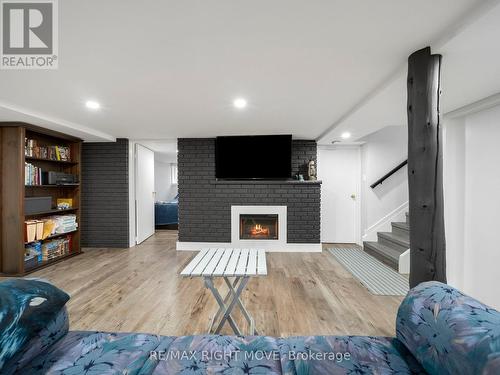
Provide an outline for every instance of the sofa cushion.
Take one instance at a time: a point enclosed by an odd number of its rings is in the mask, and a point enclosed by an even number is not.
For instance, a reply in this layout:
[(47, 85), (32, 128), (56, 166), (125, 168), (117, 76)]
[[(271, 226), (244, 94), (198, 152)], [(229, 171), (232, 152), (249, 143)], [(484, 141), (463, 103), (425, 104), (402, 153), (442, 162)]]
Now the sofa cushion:
[(139, 373), (149, 357), (151, 351), (158, 347), (161, 341), (161, 337), (153, 335), (120, 333), (90, 332), (71, 331), (63, 338), (51, 346), (49, 350), (38, 357), (21, 370), (23, 375), (36, 374), (83, 374), (92, 375), (125, 373), (130, 375)]
[(53, 320), (33, 338), (28, 342), (24, 349), (15, 354), (4, 366), (1, 372), (4, 375), (17, 374), (22, 373), (21, 369), (28, 364), (32, 362), (35, 358), (43, 353), (57, 341), (68, 333), (69, 323), (67, 311), (65, 307), (64, 307)]
[(338, 336), (302, 336), (280, 339), (281, 362), (283, 374), (294, 375), (316, 374), (321, 375), (350, 374), (427, 374), (415, 359), (397, 339), (385, 337)]
[(261, 336), (249, 336), (245, 337), (233, 336), (201, 335), (199, 336), (185, 336), (176, 338), (165, 352), (157, 352), (160, 357), (153, 374), (158, 375), (183, 374), (270, 374), (281, 374), (280, 355), (276, 338)]
[(53, 321), (69, 299), (68, 295), (54, 286), (46, 282), (39, 280), (15, 279), (10, 279), (0, 283), (0, 369), (17, 353), (21, 352), (25, 348), (29, 341), (35, 337), (52, 321)]
[(408, 349), (430, 374), (500, 374), (500, 313), (465, 295), (448, 285), (436, 282), (426, 282), (412, 289), (402, 303), (398, 311), (397, 320), (397, 337)]

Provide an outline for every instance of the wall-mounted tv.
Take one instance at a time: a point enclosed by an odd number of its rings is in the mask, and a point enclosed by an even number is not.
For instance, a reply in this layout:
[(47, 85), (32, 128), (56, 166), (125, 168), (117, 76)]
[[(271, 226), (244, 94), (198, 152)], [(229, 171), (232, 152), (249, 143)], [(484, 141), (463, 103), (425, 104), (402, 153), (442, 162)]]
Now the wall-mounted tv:
[(268, 136), (225, 136), (216, 138), (216, 179), (257, 179), (278, 180), (291, 178), (291, 159), (292, 139), (292, 135), (272, 135)]

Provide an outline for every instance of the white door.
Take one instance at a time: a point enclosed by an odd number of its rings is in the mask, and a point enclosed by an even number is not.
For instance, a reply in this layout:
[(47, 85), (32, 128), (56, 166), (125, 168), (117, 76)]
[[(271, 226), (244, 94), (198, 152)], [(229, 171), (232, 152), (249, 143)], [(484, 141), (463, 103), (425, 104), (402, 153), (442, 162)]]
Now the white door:
[(135, 188), (136, 210), (136, 243), (139, 244), (154, 234), (154, 193), (154, 152), (141, 145), (136, 144), (135, 153)]
[(322, 180), (321, 195), (321, 241), (329, 243), (355, 243), (360, 241), (360, 211), (359, 207), (360, 177), (360, 150), (356, 147), (339, 147), (337, 148), (319, 148), (318, 153), (318, 178)]

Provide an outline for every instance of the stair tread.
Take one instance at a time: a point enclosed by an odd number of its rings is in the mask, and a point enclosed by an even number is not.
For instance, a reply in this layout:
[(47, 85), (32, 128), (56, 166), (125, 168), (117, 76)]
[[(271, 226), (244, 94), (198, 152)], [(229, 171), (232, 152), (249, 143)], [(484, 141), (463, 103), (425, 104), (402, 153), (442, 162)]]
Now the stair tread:
[(384, 245), (377, 242), (367, 241), (365, 241), (364, 244), (367, 247), (371, 248), (371, 250), (375, 251), (380, 254), (394, 262), (398, 263), (399, 261), (399, 257), (401, 253), (394, 249), (388, 247)]
[(392, 222), (391, 225), (403, 229), (409, 230), (409, 224), (405, 222)]
[(409, 248), (409, 238), (405, 238), (394, 234), (395, 233), (389, 232), (378, 232), (378, 235), (383, 238), (389, 241), (391, 241), (401, 246), (405, 246), (405, 247)]

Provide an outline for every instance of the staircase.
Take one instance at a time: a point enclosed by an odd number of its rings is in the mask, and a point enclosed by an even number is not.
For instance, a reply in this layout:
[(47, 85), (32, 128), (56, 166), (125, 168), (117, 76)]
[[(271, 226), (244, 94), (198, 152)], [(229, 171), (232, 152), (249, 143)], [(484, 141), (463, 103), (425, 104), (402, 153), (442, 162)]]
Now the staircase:
[(378, 240), (377, 242), (364, 241), (364, 251), (386, 264), (397, 271), (399, 266), (399, 256), (407, 250), (409, 249), (409, 220), (408, 213), (406, 213), (406, 222), (391, 222), (392, 232), (377, 232)]

